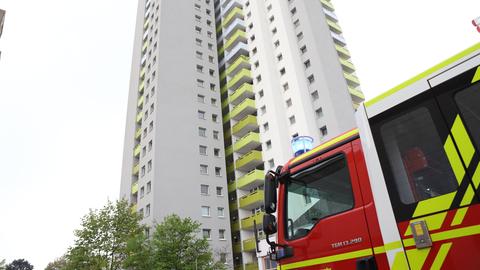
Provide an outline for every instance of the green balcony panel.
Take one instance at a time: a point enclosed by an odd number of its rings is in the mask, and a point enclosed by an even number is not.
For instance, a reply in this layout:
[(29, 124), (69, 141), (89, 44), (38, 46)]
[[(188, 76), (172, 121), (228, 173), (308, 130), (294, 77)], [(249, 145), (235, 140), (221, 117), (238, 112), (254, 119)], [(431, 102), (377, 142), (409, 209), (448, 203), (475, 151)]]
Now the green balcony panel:
[(226, 78), (227, 74), (225, 70), (221, 72), (223, 73), (220, 74), (220, 80), (222, 80)]
[(256, 243), (255, 238), (249, 238), (251, 239), (244, 240), (243, 243), (243, 252), (254, 252), (256, 249)]
[(140, 144), (137, 144), (135, 148), (134, 149), (134, 156), (136, 157), (140, 155), (141, 148)]
[(241, 247), (241, 243), (235, 243), (233, 246), (233, 253), (240, 253), (242, 249)]
[(229, 75), (232, 73), (237, 71), (239, 67), (240, 68), (250, 68), (251, 66), (250, 67), (249, 57), (244, 55), (242, 55), (236, 59), (226, 70), (226, 74)]
[(147, 41), (143, 44), (142, 51), (143, 52), (145, 52), (149, 44), (149, 42)]
[(233, 147), (233, 151), (237, 153), (244, 154), (256, 148), (261, 145), (259, 133), (251, 132), (250, 132), (234, 143)]
[(221, 31), (222, 29), (222, 24), (220, 24), (216, 27), (216, 31), (217, 33)]
[(245, 264), (245, 270), (256, 270), (260, 269), (257, 263), (247, 263), (249, 264)]
[(144, 96), (142, 96), (144, 95), (140, 96), (139, 100), (138, 98), (137, 107), (138, 107), (142, 108), (144, 104)]
[[(253, 192), (240, 198), (240, 208), (250, 210), (261, 206), (264, 202), (264, 191), (262, 190), (257, 190)], [(242, 228), (244, 228), (243, 225)], [(252, 223), (253, 225), (253, 220)]]
[(229, 129), (225, 131), (224, 132), (224, 139), (227, 139), (231, 137), (231, 130)]
[(329, 0), (320, 0), (320, 1), (325, 8), (331, 11), (334, 11), (334, 8), (332, 4), (331, 4)]
[(259, 185), (264, 183), (264, 180), (265, 174), (263, 170), (253, 170), (248, 173), (244, 175), (236, 180), (236, 187), (239, 189), (245, 190), (249, 190)]
[(220, 91), (222, 95), (224, 93), (226, 92), (228, 88), (227, 89), (227, 84), (226, 84), (222, 86), (220, 90), (222, 91)]
[(140, 165), (137, 163), (138, 164), (134, 165), (133, 170), (133, 175), (138, 175), (140, 169)]
[(232, 93), (229, 97), (229, 102), (234, 105), (237, 105), (247, 98), (253, 98), (254, 96), (253, 85), (249, 83), (244, 83), (244, 84)]
[(222, 106), (221, 104), (222, 109), (226, 108), (227, 106), (228, 108), (229, 102), (228, 98), (225, 98), (222, 102)]
[(359, 80), (358, 79), (355, 75), (346, 73), (344, 71), (344, 76), (347, 80), (348, 85), (355, 87), (359, 86), (360, 84)]
[(233, 148), (231, 144), (230, 146), (228, 146), (225, 150), (225, 156), (229, 156), (229, 155), (233, 154)]
[(219, 46), (217, 50), (218, 54), (218, 55), (222, 55), (223, 54), (225, 50), (225, 46), (220, 46), (220, 48)]
[[(230, 116), (230, 112), (226, 113), (224, 116), (223, 114), (222, 120), (223, 124), (224, 124), (230, 121), (231, 117)], [(224, 135), (225, 137), (227, 136), (225, 135)]]
[(141, 128), (137, 128), (135, 135), (135, 139), (139, 139), (141, 136), (142, 132)]
[[(241, 222), (241, 228), (244, 230), (253, 230), (254, 224), (254, 220), (258, 228), (261, 228), (261, 226), (260, 226), (263, 222), (263, 218), (264, 214), (263, 212), (259, 212), (248, 217), (242, 219)], [(262, 194), (263, 196), (263, 191)], [(263, 205), (263, 200), (262, 203)]]
[(233, 108), (230, 113), (230, 118), (234, 119), (234, 120), (238, 121), (242, 119), (248, 115), (252, 115), (256, 112), (255, 101), (247, 98), (241, 103)]
[(341, 58), (346, 59), (350, 58), (350, 54), (348, 50), (346, 48), (336, 44), (335, 47)]
[(142, 78), (143, 79), (145, 75), (146, 71), (146, 67), (143, 67), (140, 72), (140, 78)]
[(355, 68), (352, 62), (340, 58), (340, 62), (342, 66), (342, 68), (348, 72), (354, 72), (355, 70)]
[(239, 231), (240, 229), (240, 223), (237, 221), (231, 223), (231, 228), (232, 232)]
[(327, 23), (332, 31), (338, 34), (342, 33), (342, 30), (338, 24), (334, 22), (327, 18)]
[(348, 88), (351, 95), (354, 99), (354, 101), (359, 102), (361, 102), (365, 100), (365, 97), (363, 93), (359, 90), (349, 87)]
[(226, 50), (230, 50), (228, 49), (239, 42), (246, 42), (247, 40), (246, 34), (244, 30), (239, 29), (237, 30), (236, 30), (234, 34), (225, 42), (224, 46)]
[(228, 164), (227, 167), (227, 173), (233, 173), (234, 171), (234, 164), (232, 163), (233, 164)]
[(136, 213), (137, 211), (137, 204), (133, 204), (131, 207), (131, 209), (132, 213)]
[(248, 82), (250, 82), (251, 84), (252, 80), (251, 71), (248, 69), (243, 69), (240, 71), (232, 78), (227, 82), (227, 88), (234, 90), (242, 84)]
[(150, 20), (151, 19), (147, 19), (144, 24), (144, 29), (145, 29), (149, 26)]
[(131, 193), (134, 194), (138, 192), (138, 181), (134, 183), (131, 188)]
[(254, 169), (263, 163), (261, 151), (253, 150), (248, 153), (242, 156), (235, 161), (235, 167), (236, 169), (241, 171), (248, 172)]
[(248, 115), (242, 119), (235, 124), (232, 128), (232, 131), (233, 135), (237, 136), (242, 137), (249, 132), (258, 129), (257, 118), (256, 116), (252, 115)]
[(136, 121), (137, 123), (141, 121), (143, 117), (143, 112), (139, 112), (136, 117)]
[(145, 86), (145, 82), (142, 80), (139, 87), (139, 92), (142, 93), (143, 93)]
[(236, 189), (236, 184), (233, 180), (233, 182), (228, 183), (228, 191), (229, 193), (235, 191)]
[(222, 27), (225, 28), (229, 25), (230, 21), (231, 23), (234, 18), (243, 18), (243, 12), (241, 8), (237, 7), (235, 7), (226, 15), (222, 21)]
[(238, 209), (237, 201), (232, 201), (234, 202), (230, 202), (229, 205), (229, 210), (232, 211)]

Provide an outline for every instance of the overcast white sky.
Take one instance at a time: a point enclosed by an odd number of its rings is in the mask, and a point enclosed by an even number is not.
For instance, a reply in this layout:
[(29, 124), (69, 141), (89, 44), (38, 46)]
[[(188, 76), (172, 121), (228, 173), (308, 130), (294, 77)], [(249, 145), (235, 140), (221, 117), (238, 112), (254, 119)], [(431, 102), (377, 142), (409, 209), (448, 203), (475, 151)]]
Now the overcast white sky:
[[(73, 240), (73, 230), (78, 227), (81, 218), (91, 208), (102, 207), (108, 198), (113, 200), (118, 198), (127, 97), (135, 15), (136, 1), (100, 0), (0, 0), (0, 8), (7, 11), (4, 32), (0, 40), (0, 124), (0, 259), (5, 258), (9, 262), (14, 259), (25, 258), (35, 265), (35, 269), (43, 269), (48, 262), (64, 253)], [(439, 1), (435, 0), (403, 0), (391, 1), (379, 0), (347, 1), (333, 0), (366, 97), (371, 98), (464, 49), (480, 41), (480, 35), (469, 22), (480, 14), (480, 0)]]

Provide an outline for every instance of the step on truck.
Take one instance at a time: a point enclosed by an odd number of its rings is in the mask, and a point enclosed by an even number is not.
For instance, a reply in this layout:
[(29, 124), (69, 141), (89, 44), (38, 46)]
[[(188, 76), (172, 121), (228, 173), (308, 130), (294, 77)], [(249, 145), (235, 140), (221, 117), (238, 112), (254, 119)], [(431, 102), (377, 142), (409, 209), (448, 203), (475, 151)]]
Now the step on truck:
[(262, 229), (268, 236), (277, 233), (274, 240), (268, 238), (270, 259), (276, 260), (279, 269), (358, 269), (480, 269), (480, 50), (479, 43), (360, 106), (356, 112), (357, 129), (345, 133), (291, 160), (286, 164), (267, 174), (265, 178), (265, 214)]

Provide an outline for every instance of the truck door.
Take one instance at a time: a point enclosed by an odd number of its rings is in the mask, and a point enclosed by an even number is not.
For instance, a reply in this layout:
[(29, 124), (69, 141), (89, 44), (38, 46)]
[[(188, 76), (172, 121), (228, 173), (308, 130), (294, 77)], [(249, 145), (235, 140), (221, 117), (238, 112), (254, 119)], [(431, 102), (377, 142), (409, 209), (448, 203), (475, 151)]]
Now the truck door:
[[(478, 148), (480, 140), (480, 83), (471, 81), (476, 70), (470, 70), (411, 99), (371, 119), (372, 132), (397, 222), (397, 227), (402, 238), (402, 244), (406, 251), (407, 264), (412, 269), (480, 269), (480, 207), (478, 199), (478, 187), (480, 176)], [(394, 268), (403, 269), (407, 265), (397, 265), (393, 264)], [(469, 76), (468, 84), (464, 79)]]
[(280, 244), (290, 246), (293, 250), (293, 257), (280, 260), (281, 269), (371, 269), (367, 267), (372, 260), (372, 248), (369, 236), (355, 165), (351, 141), (339, 147), (291, 169), (291, 176), (280, 188), (279, 213), (278, 220), (279, 228), (277, 236)]

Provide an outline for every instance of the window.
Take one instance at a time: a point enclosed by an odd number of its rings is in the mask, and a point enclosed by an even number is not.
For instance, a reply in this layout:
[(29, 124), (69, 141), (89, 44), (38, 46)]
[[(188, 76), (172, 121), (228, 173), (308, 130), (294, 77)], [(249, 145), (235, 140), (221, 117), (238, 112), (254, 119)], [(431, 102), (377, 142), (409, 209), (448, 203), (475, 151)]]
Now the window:
[(311, 66), (310, 61), (311, 60), (308, 60), (304, 62), (304, 66), (305, 68), (309, 68)]
[(214, 76), (215, 74), (214, 70), (213, 69), (209, 69), (209, 74), (210, 76)]
[(207, 146), (201, 145), (199, 147), (199, 151), (200, 155), (207, 155)]
[(255, 68), (258, 68), (259, 66), (259, 61), (255, 61), (254, 64)]
[(278, 40), (277, 39), (274, 43), (274, 45), (276, 48), (280, 45), (280, 41)]
[(285, 68), (281, 68), (283, 69), (280, 69), (280, 75), (282, 75), (283, 76), (286, 72)]
[(299, 238), (305, 236), (320, 219), (352, 209), (354, 205), (353, 193), (345, 157), (341, 156), (337, 156), (327, 161), (323, 162), (312, 167), (307, 170), (301, 171), (291, 176), (291, 181), (287, 183), (287, 208), (286, 219), (290, 220), (287, 231), (287, 239)]
[(215, 175), (217, 176), (221, 176), (221, 168), (219, 167), (215, 167)]
[(209, 174), (208, 173), (208, 166), (203, 164), (201, 164), (200, 167), (200, 174), (205, 175)]
[(212, 238), (211, 237), (211, 230), (209, 229), (202, 229), (202, 232), (203, 238), (208, 239)]
[(227, 262), (227, 254), (225, 253), (220, 253), (220, 262), (226, 264)]
[(315, 111), (316, 117), (319, 118), (323, 116), (323, 110), (321, 107), (316, 110)]
[(145, 210), (145, 217), (151, 216), (150, 215), (150, 208), (151, 210), (150, 204), (147, 204)]
[(264, 95), (264, 91), (262, 90), (264, 89), (260, 90), (258, 94), (259, 94), (259, 98), (263, 97)]
[(146, 154), (146, 147), (143, 147), (142, 150), (142, 156), (143, 158)]
[(151, 191), (151, 182), (149, 182), (151, 181), (147, 182), (146, 188), (146, 192), (148, 195)]
[(297, 40), (299, 41), (303, 39), (303, 32), (299, 32), (297, 35)]
[(268, 142), (267, 140), (265, 144), (267, 149), (271, 149), (272, 145), (271, 140), (268, 140)]
[(200, 73), (203, 73), (203, 66), (199, 65), (196, 65), (196, 71)]
[(319, 97), (318, 91), (315, 90), (315, 91), (311, 93), (312, 100), (316, 100), (320, 98)]
[(251, 41), (254, 41), (255, 39), (255, 35), (252, 35), (250, 38)]
[(310, 84), (311, 84), (315, 81), (314, 76), (313, 74), (309, 76), (308, 75), (307, 79)]
[(204, 85), (204, 81), (199, 79), (197, 79), (197, 85), (198, 87), (202, 87), (202, 89)]
[(223, 196), (223, 188), (222, 187), (218, 187), (217, 185), (216, 190), (217, 197), (218, 196)]
[(297, 28), (300, 24), (299, 19), (296, 19), (293, 23), (295, 28)]
[(214, 57), (213, 56), (209, 56), (208, 58), (210, 63), (214, 63)]
[(284, 83), (286, 84), (282, 84), (284, 85), (282, 86), (284, 91), (287, 91), (289, 88), (289, 84), (288, 83)]
[(268, 160), (269, 169), (270, 167), (271, 169), (274, 168), (274, 159), (272, 159)]
[(218, 207), (217, 210), (217, 215), (218, 217), (222, 217), (226, 216), (224, 214), (224, 208), (222, 207)]
[(262, 78), (261, 79), (261, 75), (258, 75), (256, 78), (257, 83), (261, 82)]
[(257, 49), (255, 46), (252, 50), (252, 55), (255, 55), (257, 53)]
[(263, 124), (263, 127), (264, 131), (268, 131), (269, 130), (269, 126), (268, 122), (267, 122)]
[(219, 131), (213, 131), (213, 137), (215, 140), (219, 140)]
[(295, 116), (293, 115), (289, 117), (289, 121), (291, 125), (295, 124), (296, 122)]
[(267, 7), (267, 11), (270, 11), (272, 9), (272, 5), (270, 3)]
[(252, 29), (253, 27), (253, 23), (250, 23), (248, 26), (249, 29)]
[(199, 136), (204, 137), (206, 137), (206, 128), (199, 127), (198, 129), (199, 135)]
[(217, 99), (213, 98), (211, 98), (211, 105), (213, 106), (217, 106)]
[(143, 198), (144, 197), (145, 189), (146, 188), (142, 187), (140, 189), (140, 198)]
[(216, 148), (214, 148), (214, 155), (215, 157), (219, 157), (220, 155), (220, 149)]
[(201, 34), (201, 29), (202, 31), (201, 27), (196, 26), (195, 28), (195, 32), (198, 34)]
[(266, 106), (264, 105), (260, 107), (260, 111), (261, 115), (265, 114), (266, 112)]
[(201, 187), (201, 195), (209, 195), (209, 185), (206, 185), (202, 184)]
[(274, 20), (274, 16), (272, 15), (269, 19), (269, 20), (271, 24)]
[(209, 50), (213, 50), (213, 44), (209, 43), (208, 44), (208, 48)]
[(291, 9), (290, 13), (291, 11), (291, 15), (297, 14), (296, 13), (296, 8), (294, 7), (295, 8)]
[(271, 30), (272, 32), (272, 34), (276, 34), (277, 32), (277, 28), (275, 27)]
[(147, 164), (147, 172), (150, 172), (152, 168), (152, 160), (149, 160)]
[(195, 9), (198, 11), (200, 11), (200, 5), (198, 4), (194, 4)]
[(215, 84), (210, 83), (210, 89), (211, 91), (215, 91)]
[(145, 166), (142, 166), (141, 169), (141, 176), (142, 178), (145, 174), (146, 169)]
[(197, 15), (195, 15), (195, 20), (198, 22), (202, 21), (201, 20), (201, 16)]
[(149, 125), (149, 131), (150, 133), (153, 129), (153, 121), (151, 121)]
[(217, 122), (218, 118), (219, 117), (215, 114), (212, 114), (212, 120), (213, 122)]
[(198, 114), (198, 118), (201, 119), (205, 119), (205, 112), (204, 111), (200, 111), (199, 109)]
[(196, 40), (195, 38), (195, 41), (196, 45), (201, 46), (202, 44), (202, 40), (197, 38)]
[(292, 105), (292, 101), (290, 98), (286, 100), (286, 105), (287, 107), (291, 107)]
[[(150, 107), (150, 115), (153, 113), (154, 109), (154, 103), (152, 103)], [(153, 96), (153, 91), (152, 94)]]
[(219, 239), (221, 240), (225, 240), (225, 230), (223, 229), (219, 229)]
[(480, 104), (480, 94), (479, 83), (470, 87), (455, 94), (454, 98), (456, 103), (459, 108), (462, 117), (467, 127), (470, 132), (473, 142), (477, 147), (477, 149), (480, 149), (480, 124), (479, 120), (480, 110), (480, 106), (477, 105)]
[(280, 61), (284, 58), (283, 57), (282, 53), (281, 53), (277, 55), (277, 60)]
[(203, 53), (198, 51), (196, 51), (196, 57), (200, 59), (202, 59), (203, 55)]
[(205, 96), (203, 95), (198, 94), (197, 97), (197, 101), (201, 103), (205, 103)]
[(201, 208), (202, 216), (207, 217), (211, 216), (210, 215), (210, 207), (208, 206), (202, 206)]
[(301, 47), (300, 50), (302, 54), (305, 54), (307, 51), (307, 49), (305, 45)]

